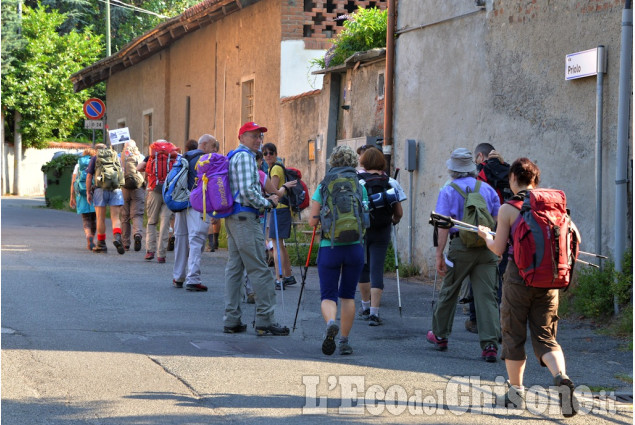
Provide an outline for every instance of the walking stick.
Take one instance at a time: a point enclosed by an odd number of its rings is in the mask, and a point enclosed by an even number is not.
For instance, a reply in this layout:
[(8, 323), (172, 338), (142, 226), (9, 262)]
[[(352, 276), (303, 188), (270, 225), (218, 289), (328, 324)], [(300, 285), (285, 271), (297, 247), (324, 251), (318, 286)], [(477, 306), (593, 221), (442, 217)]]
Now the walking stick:
[(402, 309), (401, 298), (400, 287), (399, 270), (398, 263), (397, 244), (396, 229), (396, 225), (393, 225), (393, 233), (392, 231), (393, 239), (393, 247), (395, 263), (397, 281), (398, 297), (398, 302), (400, 317), (402, 317)]
[(302, 296), (307, 274), (309, 264), (317, 227), (316, 225), (313, 230), (311, 241), (305, 266), (303, 271), (301, 270), (302, 283), (297, 306), (293, 325), (292, 330), (295, 331), (297, 319), (301, 301)]
[(435, 265), (435, 274), (433, 290), (432, 304), (431, 302), (433, 313), (434, 313), (435, 300), (436, 294), (436, 288), (438, 271)]
[(280, 246), (279, 236), (278, 231), (277, 212), (277, 208), (273, 208), (273, 213), (275, 230), (277, 250), (278, 263), (279, 281), (280, 283), (281, 297), (283, 309), (283, 316), (286, 315), (284, 301), (284, 283), (282, 273), (281, 263)]

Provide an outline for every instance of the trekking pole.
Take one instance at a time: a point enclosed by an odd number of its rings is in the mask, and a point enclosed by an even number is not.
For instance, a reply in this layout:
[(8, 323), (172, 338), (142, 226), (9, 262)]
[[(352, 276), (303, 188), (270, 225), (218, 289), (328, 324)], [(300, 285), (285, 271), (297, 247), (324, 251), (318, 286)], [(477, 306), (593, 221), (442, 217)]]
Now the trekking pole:
[[(475, 233), (478, 233), (478, 227), (471, 224), (456, 220), (448, 216), (446, 216), (436, 213), (433, 211), (430, 215), (429, 224), (439, 228), (445, 229), (449, 229), (453, 227)], [(495, 236), (495, 231), (489, 231), (488, 234)]]
[(280, 247), (280, 243), (279, 239), (278, 230), (277, 213), (276, 208), (273, 208), (273, 213), (275, 230), (277, 250), (278, 264), (279, 279), (280, 283), (281, 297), (283, 309), (283, 316), (286, 315), (284, 301), (284, 283), (282, 273), (281, 262)]
[(432, 303), (431, 302), (433, 313), (434, 313), (435, 300), (436, 292), (436, 288), (438, 271), (435, 264), (435, 275), (433, 288), (433, 292)]
[[(267, 215), (267, 208), (264, 209), (263, 233), (265, 244), (265, 250), (267, 251), (266, 233)], [(255, 328), (255, 322), (256, 318), (257, 308), (256, 304), (254, 302), (254, 317), (252, 323), (252, 328)]]
[(586, 252), (582, 251), (578, 251), (579, 255), (580, 254), (591, 256), (598, 258), (604, 259), (608, 259), (608, 257), (606, 256), (601, 255), (593, 253)]
[(301, 260), (299, 252), (299, 247), (297, 237), (296, 223), (294, 220), (292, 226), (293, 226), (296, 254), (298, 266), (299, 264), (301, 267)]
[(399, 270), (398, 263), (397, 244), (396, 229), (396, 225), (393, 225), (393, 233), (392, 231), (393, 239), (393, 247), (395, 264), (397, 281), (398, 297), (398, 302), (400, 317), (402, 317), (402, 309), (401, 298), (400, 287)]
[(307, 274), (310, 261), (311, 254), (316, 232), (317, 224), (313, 230), (312, 236), (308, 252), (306, 263), (303, 271), (301, 270), (302, 283), (301, 286), (298, 302), (295, 315), (294, 321), (292, 329), (294, 333), (296, 328), (296, 324), (299, 310), (302, 296)]

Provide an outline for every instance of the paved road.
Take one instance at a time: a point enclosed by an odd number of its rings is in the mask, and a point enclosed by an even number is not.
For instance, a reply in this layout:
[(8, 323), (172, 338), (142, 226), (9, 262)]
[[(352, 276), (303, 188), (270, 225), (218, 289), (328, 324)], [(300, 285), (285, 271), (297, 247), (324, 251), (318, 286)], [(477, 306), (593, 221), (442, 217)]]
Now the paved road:
[[(539, 423), (546, 419), (563, 420), (555, 403), (536, 387), (532, 411), (507, 411), (491, 408), (490, 393), (502, 390), (505, 373), (504, 363), (483, 363), (476, 337), (463, 329), (464, 316), (459, 308), (448, 352), (435, 352), (423, 337), (431, 324), (432, 285), (416, 281), (401, 281), (403, 317), (399, 315), (395, 280), (387, 278), (382, 310), (385, 326), (371, 328), (364, 322), (356, 322), (351, 335), (353, 356), (323, 356), (320, 349), (324, 327), (319, 310), (319, 292), (316, 270), (309, 271), (296, 331), (290, 337), (256, 337), (251, 326), (244, 335), (222, 334), (224, 253), (205, 253), (201, 269), (210, 292), (191, 293), (171, 287), (172, 252), (166, 265), (144, 261), (142, 252), (119, 255), (110, 247), (106, 256), (86, 252), (80, 219), (76, 214), (45, 209), (43, 198), (2, 198), (2, 300), (2, 424), (134, 424), (287, 423), (304, 424), (343, 423), (347, 424), (440, 423)], [(597, 392), (583, 397), (588, 413), (566, 421), (574, 424), (633, 423), (632, 401), (602, 399), (601, 388), (632, 395), (632, 390), (617, 376), (633, 374), (632, 352), (623, 349), (621, 343), (596, 333), (584, 325), (563, 321), (559, 334), (568, 362), (569, 374), (577, 384), (588, 386)], [(300, 289), (298, 285), (284, 292), (284, 309), (278, 293), (278, 319), (291, 327)], [(530, 357), (526, 373), (526, 385), (550, 385), (549, 374)], [(244, 321), (251, 323), (254, 313), (253, 305), (244, 304)]]

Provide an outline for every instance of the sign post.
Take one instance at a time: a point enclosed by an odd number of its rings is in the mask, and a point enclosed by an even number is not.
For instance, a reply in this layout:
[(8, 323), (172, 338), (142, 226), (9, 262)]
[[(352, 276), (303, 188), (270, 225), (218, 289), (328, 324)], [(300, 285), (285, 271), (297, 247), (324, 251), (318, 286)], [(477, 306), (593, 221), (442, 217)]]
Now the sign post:
[(602, 218), (602, 132), (603, 110), (603, 78), (607, 68), (607, 59), (604, 46), (601, 45), (596, 48), (569, 54), (566, 55), (565, 69), (565, 79), (570, 80), (597, 75), (596, 102), (596, 125), (595, 164), (596, 198), (595, 249), (596, 254), (601, 254)]
[[(97, 98), (90, 98), (84, 102), (83, 109), (85, 115), (87, 119), (85, 122), (85, 129), (92, 129), (93, 135), (92, 140), (92, 144), (94, 148), (95, 145), (95, 129), (104, 129), (104, 122), (100, 120), (104, 117), (106, 110), (105, 105), (103, 101)], [(91, 119), (93, 121), (91, 124)]]

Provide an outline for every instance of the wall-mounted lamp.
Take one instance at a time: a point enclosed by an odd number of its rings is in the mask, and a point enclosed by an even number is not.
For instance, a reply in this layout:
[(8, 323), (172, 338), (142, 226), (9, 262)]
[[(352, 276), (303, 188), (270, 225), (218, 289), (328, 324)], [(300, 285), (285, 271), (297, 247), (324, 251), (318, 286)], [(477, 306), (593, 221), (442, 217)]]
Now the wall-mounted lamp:
[(341, 109), (345, 110), (349, 110), (350, 109), (350, 105), (343, 105), (342, 104)]
[(315, 159), (315, 153), (316, 145), (315, 140), (311, 139), (309, 139), (308, 142), (308, 160), (310, 161), (314, 161)]

